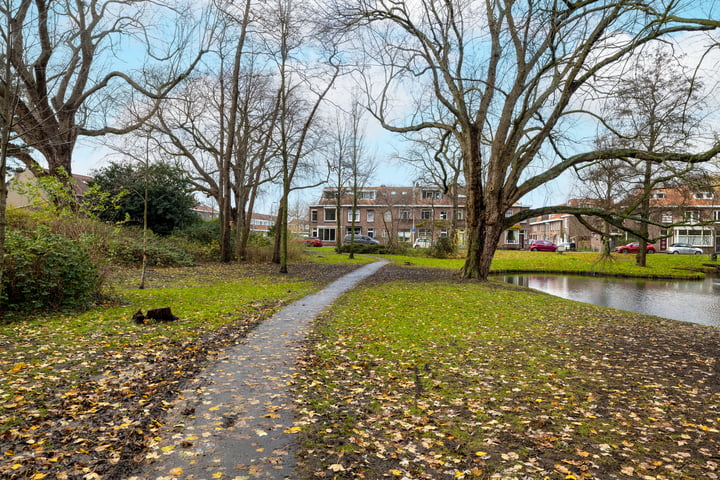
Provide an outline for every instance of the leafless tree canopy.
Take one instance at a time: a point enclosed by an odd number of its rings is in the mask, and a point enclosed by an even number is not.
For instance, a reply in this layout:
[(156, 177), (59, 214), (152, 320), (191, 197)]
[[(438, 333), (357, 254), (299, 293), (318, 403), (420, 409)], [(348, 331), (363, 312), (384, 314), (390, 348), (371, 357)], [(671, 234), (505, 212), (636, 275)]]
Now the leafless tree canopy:
[[(118, 123), (116, 116), (136, 96), (152, 99), (157, 104), (183, 77), (198, 55), (187, 52), (190, 14), (176, 2), (164, 7), (158, 2), (118, 0), (92, 0), (81, 2), (69, 0), (15, 0), (3, 3), (0, 9), (3, 46), (13, 79), (20, 87), (16, 90), (9, 88), (9, 82), (0, 82), (0, 98), (12, 98), (17, 105), (14, 121), (20, 140), (11, 150), (39, 175), (43, 172), (32, 153), (40, 152), (52, 175), (62, 168), (68, 173), (72, 171), (71, 156), (78, 136), (97, 136), (130, 131), (138, 126)], [(157, 75), (161, 64), (163, 76)]]
[[(720, 147), (693, 155), (682, 152), (656, 152), (636, 146), (599, 150), (577, 144), (578, 124), (598, 118), (589, 101), (601, 93), (593, 89), (599, 79), (617, 76), (628, 58), (655, 39), (669, 39), (681, 32), (714, 30), (718, 22), (688, 20), (679, 2), (659, 2), (526, 0), (519, 2), (499, 0), (420, 0), (405, 2), (377, 0), (330, 0), (334, 18), (343, 19), (336, 32), (355, 44), (368, 92), (368, 107), (388, 130), (405, 133), (431, 128), (452, 134), (461, 148), (468, 191), (469, 250), (464, 275), (485, 279), (500, 233), (518, 218), (503, 215), (514, 202), (578, 164), (599, 159), (627, 157), (658, 162), (671, 158), (691, 162), (709, 160)], [(531, 209), (520, 215), (537, 215)]]

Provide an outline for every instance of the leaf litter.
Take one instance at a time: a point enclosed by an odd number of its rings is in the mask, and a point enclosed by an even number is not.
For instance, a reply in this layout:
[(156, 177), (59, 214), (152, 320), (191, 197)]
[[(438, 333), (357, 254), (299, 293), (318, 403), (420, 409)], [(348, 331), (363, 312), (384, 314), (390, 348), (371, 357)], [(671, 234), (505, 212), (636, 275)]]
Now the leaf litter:
[(318, 322), (296, 386), (300, 448), (298, 478), (367, 479), (613, 479), (640, 478), (646, 480), (720, 478), (720, 331), (715, 328), (645, 316), (572, 302), (494, 282), (463, 282), (446, 272), (389, 266), (347, 297)]
[[(73, 325), (59, 336), (44, 320), (19, 322), (3, 327), (0, 338), (0, 479), (124, 479), (145, 462), (148, 450), (158, 441), (156, 437), (179, 391), (229, 346), (242, 342), (248, 333), (278, 308), (283, 297), (272, 300), (251, 301), (235, 315), (218, 321), (219, 327), (205, 328), (201, 323), (185, 328), (182, 317), (176, 326), (180, 333), (164, 334), (165, 325), (132, 326), (129, 318), (111, 319), (97, 318), (106, 325), (101, 329), (96, 325), (79, 326), (72, 315), (59, 319), (60, 325)], [(295, 267), (291, 278), (273, 273), (277, 266), (261, 265), (212, 265), (187, 269), (156, 269), (149, 284), (155, 289), (177, 286), (215, 285), (229, 278), (275, 277), (277, 283), (309, 279), (319, 286), (347, 273), (348, 266), (309, 264)], [(120, 285), (130, 286), (133, 273), (119, 270)], [(295, 289), (280, 290), (286, 298), (293, 298)]]

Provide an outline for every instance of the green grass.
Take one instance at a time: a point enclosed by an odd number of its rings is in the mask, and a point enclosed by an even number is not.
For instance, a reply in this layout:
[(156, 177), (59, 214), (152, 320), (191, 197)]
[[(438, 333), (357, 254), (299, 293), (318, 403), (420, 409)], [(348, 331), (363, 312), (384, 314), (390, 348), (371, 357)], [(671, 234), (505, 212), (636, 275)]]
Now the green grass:
[[(610, 260), (599, 261), (598, 253), (586, 252), (569, 252), (560, 254), (545, 252), (511, 251), (498, 250), (495, 255), (491, 267), (491, 273), (520, 272), (535, 272), (585, 274), (598, 274), (616, 276), (629, 276), (651, 278), (702, 278), (703, 264), (712, 263), (707, 255), (679, 255), (653, 254), (647, 256), (647, 267), (638, 267), (635, 263), (635, 255), (613, 254)], [(398, 265), (408, 265), (418, 267), (441, 268), (460, 270), (464, 263), (464, 259), (437, 259), (425, 257), (405, 256), (386, 256)]]
[[(713, 359), (697, 353), (698, 363), (686, 371), (664, 370), (669, 354), (678, 362), (686, 353), (684, 343), (712, 330), (574, 302), (507, 286), (498, 282), (453, 284), (396, 282), (352, 291), (318, 324), (315, 342), (298, 385), (305, 458), (310, 464), (305, 476), (320, 475), (333, 465), (342, 464), (345, 478), (606, 478), (632, 471), (640, 478), (694, 479), (711, 470), (702, 454), (717, 448), (717, 439), (703, 432), (719, 432), (720, 420), (714, 412), (720, 399), (710, 386), (700, 386), (693, 380)], [(346, 439), (342, 454), (334, 447), (338, 439)], [(689, 398), (697, 398), (701, 406), (694, 408)], [(675, 432), (673, 440), (665, 431)], [(638, 454), (637, 445), (646, 447)]]
[[(27, 397), (68, 380), (68, 374), (76, 379), (98, 371), (118, 353), (134, 349), (163, 351), (163, 346), (176, 342), (189, 342), (201, 335), (218, 330), (221, 326), (238, 322), (247, 322), (272, 313), (282, 303), (302, 297), (316, 288), (312, 283), (266, 275), (232, 277), (233, 270), (215, 271), (211, 267), (206, 269), (163, 269), (163, 280), (148, 283), (153, 287), (140, 290), (129, 285), (137, 285), (136, 279), (130, 277), (119, 279), (121, 286), (116, 288), (117, 299), (110, 304), (101, 305), (82, 313), (34, 315), (29, 318), (0, 326), (0, 370), (9, 374), (0, 377), (0, 403), (20, 394)], [(179, 321), (159, 324), (137, 325), (130, 321), (135, 310), (170, 306)], [(49, 375), (48, 370), (55, 370), (55, 374)]]

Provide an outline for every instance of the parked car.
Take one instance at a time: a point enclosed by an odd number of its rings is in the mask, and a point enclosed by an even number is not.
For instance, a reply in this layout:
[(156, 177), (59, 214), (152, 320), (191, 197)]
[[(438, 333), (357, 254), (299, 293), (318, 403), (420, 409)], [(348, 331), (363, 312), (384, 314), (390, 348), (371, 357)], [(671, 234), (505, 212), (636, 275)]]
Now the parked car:
[[(626, 245), (615, 247), (614, 251), (617, 253), (637, 253), (639, 249), (639, 242), (633, 242)], [(646, 247), (646, 253), (655, 253), (656, 250), (653, 244), (647, 242)]]
[(317, 237), (310, 237), (305, 239), (305, 242), (306, 246), (311, 247), (322, 247), (323, 243), (321, 239)]
[(558, 246), (553, 243), (549, 241), (543, 240), (534, 240), (530, 243), (529, 250), (532, 251), (548, 251), (553, 252), (557, 250)]
[(693, 246), (687, 243), (673, 243), (667, 248), (666, 252), (670, 254), (692, 254), (697, 255), (705, 253), (701, 248)]
[[(380, 242), (371, 237), (366, 235), (362, 235), (356, 234), (354, 237), (354, 243), (357, 244), (374, 245), (378, 245)], [(346, 235), (343, 241), (343, 243), (347, 244), (351, 243), (351, 235)]]
[(413, 245), (413, 248), (429, 248), (431, 245), (431, 240), (427, 238), (420, 238), (416, 239)]
[(576, 249), (576, 243), (574, 242), (563, 242), (559, 244), (558, 243), (557, 250), (560, 251), (575, 251)]

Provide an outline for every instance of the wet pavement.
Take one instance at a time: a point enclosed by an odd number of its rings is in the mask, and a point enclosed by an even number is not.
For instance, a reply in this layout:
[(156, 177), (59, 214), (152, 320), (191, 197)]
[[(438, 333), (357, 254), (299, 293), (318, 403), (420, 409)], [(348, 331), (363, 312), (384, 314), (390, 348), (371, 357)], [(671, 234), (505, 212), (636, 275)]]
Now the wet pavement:
[(139, 480), (161, 480), (179, 478), (190, 480), (221, 479), (243, 480), (248, 479), (292, 479), (294, 460), (293, 398), (290, 391), (296, 362), (302, 352), (302, 342), (313, 319), (344, 293), (387, 263), (379, 261), (362, 267), (339, 279), (320, 291), (305, 297), (286, 307), (252, 331), (244, 342), (226, 350), (216, 363), (203, 372), (180, 394), (163, 426), (158, 433), (147, 456), (147, 465), (143, 472), (131, 478)]

